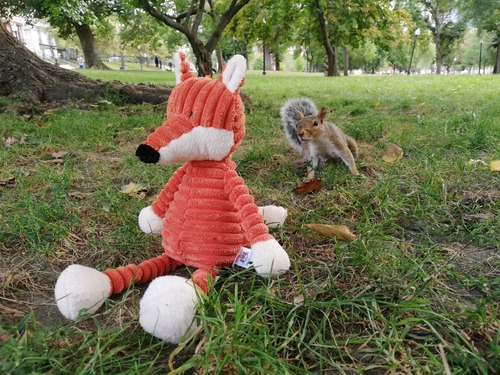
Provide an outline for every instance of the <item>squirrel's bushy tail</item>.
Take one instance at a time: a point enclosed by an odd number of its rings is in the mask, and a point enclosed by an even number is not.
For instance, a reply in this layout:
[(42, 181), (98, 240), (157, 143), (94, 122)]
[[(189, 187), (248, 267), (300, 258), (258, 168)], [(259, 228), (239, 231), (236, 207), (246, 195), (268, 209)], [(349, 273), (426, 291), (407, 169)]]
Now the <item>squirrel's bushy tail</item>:
[(302, 142), (296, 132), (296, 124), (302, 117), (311, 116), (317, 116), (318, 112), (316, 105), (310, 98), (295, 98), (287, 101), (282, 107), (280, 111), (280, 115), (283, 123), (285, 134), (291, 146), (298, 152), (302, 152)]

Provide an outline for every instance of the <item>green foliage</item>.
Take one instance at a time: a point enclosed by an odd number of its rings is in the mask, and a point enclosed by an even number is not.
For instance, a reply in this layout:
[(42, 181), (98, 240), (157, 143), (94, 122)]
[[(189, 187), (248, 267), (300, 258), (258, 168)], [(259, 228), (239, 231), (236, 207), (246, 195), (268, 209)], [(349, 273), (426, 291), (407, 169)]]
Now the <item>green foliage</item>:
[(36, 18), (41, 19), (47, 19), (53, 27), (58, 28), (59, 32), (62, 37), (67, 37), (73, 33), (74, 24), (81, 24), (108, 27), (106, 19), (111, 13), (120, 11), (117, 3), (104, 0), (97, 0), (89, 1), (75, 0), (57, 1), (45, 0), (41, 1), (37, 0), (25, 0), (21, 1), (5, 0), (0, 6), (0, 11), (8, 9), (14, 14), (25, 16), (28, 19)]
[(500, 21), (500, 4), (495, 0), (464, 0), (464, 10), (467, 15), (472, 19), (474, 23), (479, 29), (484, 31), (496, 33), (497, 38), (499, 36), (500, 32), (498, 25)]
[(460, 0), (449, 0), (441, 1), (433, 0), (429, 1), (425, 0), (417, 0), (425, 13), (424, 19), (426, 27), (432, 34), (436, 48), (436, 56), (437, 74), (441, 73), (441, 66), (450, 55), (459, 42), (463, 38), (465, 31), (465, 21), (458, 12)]

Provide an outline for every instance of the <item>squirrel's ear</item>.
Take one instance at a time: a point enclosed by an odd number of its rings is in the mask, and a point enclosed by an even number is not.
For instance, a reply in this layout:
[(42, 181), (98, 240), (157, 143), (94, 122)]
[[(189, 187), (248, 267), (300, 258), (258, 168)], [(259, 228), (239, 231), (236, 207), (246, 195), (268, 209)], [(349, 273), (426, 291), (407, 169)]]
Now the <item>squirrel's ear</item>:
[(298, 111), (298, 114), (297, 112), (299, 120), (304, 118), (305, 117), (303, 113), (300, 111)]
[(320, 110), (319, 114), (318, 116), (321, 122), (323, 122), (326, 117), (328, 113), (328, 110), (324, 107), (323, 106)]

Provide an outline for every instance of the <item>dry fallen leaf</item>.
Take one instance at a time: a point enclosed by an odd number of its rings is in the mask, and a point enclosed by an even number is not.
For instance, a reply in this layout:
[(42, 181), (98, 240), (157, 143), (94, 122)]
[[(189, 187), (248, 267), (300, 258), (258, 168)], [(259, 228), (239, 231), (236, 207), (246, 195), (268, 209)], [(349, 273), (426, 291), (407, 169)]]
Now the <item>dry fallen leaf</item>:
[(137, 189), (137, 184), (131, 182), (127, 185), (122, 186), (121, 191), (122, 193), (126, 194), (130, 194), (135, 191), (136, 187)]
[(69, 197), (72, 198), (76, 199), (81, 200), (85, 199), (91, 196), (91, 193), (86, 193), (74, 190), (73, 191), (69, 191)]
[(307, 227), (319, 234), (325, 237), (333, 237), (341, 240), (348, 241), (353, 241), (357, 239), (357, 236), (353, 234), (347, 226), (343, 225), (335, 225), (313, 224), (306, 224)]
[(296, 187), (293, 191), (296, 193), (301, 194), (305, 194), (318, 192), (320, 191), (322, 187), (322, 183), (321, 179), (313, 179), (311, 180), (306, 182)]
[(5, 147), (10, 148), (14, 146), (14, 144), (26, 144), (26, 135), (22, 135), (19, 139), (17, 139), (13, 137), (9, 137), (5, 139), (4, 144)]
[(8, 137), (4, 142), (4, 146), (8, 148), (12, 147), (16, 142), (16, 139), (12, 137)]
[(403, 150), (398, 146), (394, 144), (390, 144), (392, 145), (388, 146), (384, 153), (382, 157), (383, 160), (389, 163), (393, 163), (399, 160), (403, 157)]
[(57, 159), (62, 159), (68, 155), (68, 152), (62, 151), (58, 152), (54, 152), (51, 154), (52, 158)]
[(129, 184), (122, 186), (121, 191), (123, 193), (129, 195), (136, 195), (140, 197), (142, 197), (147, 192), (147, 188), (145, 186), (137, 184), (133, 182), (130, 182)]
[(0, 186), (10, 187), (14, 187), (17, 185), (17, 181), (15, 177), (11, 177), (4, 180), (0, 180)]
[(490, 163), (490, 171), (498, 171), (496, 172), (500, 171), (500, 160), (496, 160), (491, 162)]

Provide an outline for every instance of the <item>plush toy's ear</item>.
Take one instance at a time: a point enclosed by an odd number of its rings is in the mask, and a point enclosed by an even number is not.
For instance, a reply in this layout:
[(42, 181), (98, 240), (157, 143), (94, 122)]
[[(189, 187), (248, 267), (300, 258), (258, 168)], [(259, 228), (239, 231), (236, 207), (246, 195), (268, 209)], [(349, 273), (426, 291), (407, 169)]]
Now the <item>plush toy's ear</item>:
[(176, 85), (177, 85), (181, 82), (181, 78), (182, 74), (180, 69), (181, 67), (181, 60), (180, 55), (179, 53), (175, 53), (173, 56), (174, 65), (174, 69), (176, 81)]
[(223, 71), (222, 76), (222, 81), (229, 91), (233, 93), (244, 83), (246, 70), (246, 61), (244, 57), (240, 55), (234, 55), (228, 62)]
[(188, 61), (186, 61), (186, 55), (182, 52), (178, 52), (180, 53), (175, 53), (173, 57), (174, 63), (176, 81), (176, 85), (189, 78), (195, 77), (194, 75), (190, 70), (190, 65)]

